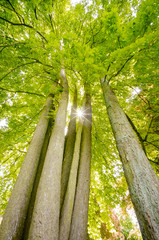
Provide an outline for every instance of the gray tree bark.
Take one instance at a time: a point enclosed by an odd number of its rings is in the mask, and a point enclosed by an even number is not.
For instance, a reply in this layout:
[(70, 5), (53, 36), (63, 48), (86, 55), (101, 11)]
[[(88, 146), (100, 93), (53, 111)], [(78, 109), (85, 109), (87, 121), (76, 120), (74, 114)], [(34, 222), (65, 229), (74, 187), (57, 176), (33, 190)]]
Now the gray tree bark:
[(32, 140), (30, 144), (25, 158), (22, 164), (22, 166), (16, 182), (9, 201), (1, 224), (0, 235), (0, 240), (7, 240), (12, 239), (17, 240), (21, 239), (22, 234), (25, 220), (26, 218), (28, 207), (33, 186), (34, 181), (36, 174), (42, 147), (44, 142), (45, 137), (48, 126), (49, 120), (48, 116), (52, 106), (52, 95), (49, 95), (45, 106), (43, 109), (41, 116), (34, 133)]
[(60, 225), (60, 229), (59, 240), (68, 240), (70, 231), (71, 221), (73, 208), (75, 195), (76, 190), (77, 178), (78, 169), (80, 153), (81, 136), (82, 132), (83, 121), (82, 119), (79, 123), (77, 132), (76, 137), (75, 145), (74, 150), (73, 158), (70, 172), (68, 184), (66, 193), (64, 201), (61, 212)]
[(159, 181), (146, 156), (141, 146), (138, 141), (137, 137), (133, 131), (126, 116), (123, 111), (119, 104), (115, 95), (108, 83), (104, 78), (101, 81), (108, 114), (113, 131), (116, 141), (117, 148), (123, 165), (124, 172), (128, 185), (131, 197), (135, 210), (139, 223), (142, 234), (144, 240), (159, 240)]
[(89, 197), (90, 175), (91, 152), (91, 103), (91, 99), (89, 94), (86, 94), (85, 114), (84, 117), (83, 129), (81, 143), (80, 163), (79, 168), (78, 179), (76, 193), (74, 207), (71, 226), (70, 235), (69, 240), (86, 240), (87, 236), (87, 227), (88, 215)]
[(64, 69), (61, 70), (61, 75), (63, 82), (63, 91), (60, 102), (53, 129), (47, 151), (45, 161), (42, 172), (37, 192), (36, 197), (32, 219), (28, 239), (33, 240), (43, 239), (48, 240), (58, 240), (59, 228), (60, 201), (61, 179), (61, 173), (63, 156), (64, 142), (65, 137), (64, 133), (66, 121), (67, 106), (68, 100), (68, 88), (67, 81), (65, 75)]
[(37, 170), (37, 172), (33, 186), (33, 190), (32, 191), (29, 206), (27, 216), (24, 226), (23, 236), (22, 239), (27, 240), (28, 238), (29, 230), (32, 218), (33, 212), (36, 196), (37, 191), (41, 175), (47, 150), (50, 138), (53, 123), (53, 119), (51, 118), (49, 122), (47, 131), (45, 137), (45, 138), (41, 152), (39, 163)]
[(62, 207), (63, 202), (67, 187), (69, 177), (71, 166), (73, 155), (75, 142), (76, 136), (76, 117), (77, 99), (77, 90), (75, 90), (74, 100), (73, 105), (71, 111), (70, 121), (68, 129), (68, 133), (67, 135), (65, 148), (64, 157), (62, 168), (61, 185), (61, 193), (60, 206)]

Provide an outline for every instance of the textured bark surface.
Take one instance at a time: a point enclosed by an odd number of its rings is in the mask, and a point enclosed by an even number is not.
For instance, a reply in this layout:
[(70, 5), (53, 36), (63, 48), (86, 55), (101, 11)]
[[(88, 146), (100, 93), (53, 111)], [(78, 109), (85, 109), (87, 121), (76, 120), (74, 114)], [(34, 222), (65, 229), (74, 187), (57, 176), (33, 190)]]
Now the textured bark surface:
[(37, 170), (37, 172), (33, 186), (33, 189), (31, 195), (28, 211), (27, 216), (25, 223), (24, 232), (23, 230), (23, 235), (22, 239), (27, 240), (32, 217), (34, 207), (36, 196), (37, 191), (41, 175), (47, 150), (50, 138), (51, 132), (53, 121), (53, 119), (50, 119), (48, 126), (47, 132), (46, 133), (45, 138), (41, 152), (39, 163)]
[(21, 239), (21, 237), (27, 212), (31, 194), (36, 173), (39, 161), (41, 151), (45, 137), (46, 132), (48, 127), (49, 120), (48, 116), (50, 110), (52, 106), (52, 99), (51, 94), (47, 100), (46, 105), (43, 110), (38, 124), (36, 128), (31, 142), (28, 149), (26, 156), (24, 160), (19, 174), (13, 190), (5, 212), (1, 226), (0, 235), (0, 240), (7, 240), (12, 239), (17, 240)]
[(91, 102), (90, 95), (87, 94), (86, 97), (85, 113), (83, 127), (81, 143), (80, 166), (79, 164), (78, 180), (76, 192), (74, 208), (73, 213), (71, 227), (69, 240), (86, 240), (87, 236), (87, 226), (88, 216), (89, 196), (90, 174), (91, 152)]
[(70, 121), (68, 129), (68, 133), (67, 135), (65, 149), (64, 157), (62, 169), (61, 186), (61, 197), (60, 204), (62, 207), (63, 202), (67, 187), (69, 177), (71, 166), (73, 156), (75, 140), (76, 138), (76, 117), (77, 99), (77, 90), (75, 90), (75, 93), (73, 105), (71, 111)]
[(126, 116), (120, 106), (111, 88), (105, 80), (102, 80), (102, 86), (108, 114), (115, 138), (120, 157), (123, 165), (124, 172), (128, 185), (131, 197), (135, 210), (139, 223), (142, 234), (144, 240), (159, 240), (159, 181), (146, 156), (138, 141), (138, 140), (130, 125)]
[(56, 117), (47, 152), (37, 192), (36, 197), (32, 219), (28, 239), (33, 240), (43, 239), (48, 240), (57, 240), (59, 232), (59, 224), (60, 202), (61, 178), (61, 173), (65, 135), (64, 134), (66, 119), (67, 108), (68, 98), (68, 93), (67, 80), (66, 80), (64, 71), (62, 68), (61, 75), (63, 80), (63, 84), (64, 88)]
[(76, 140), (75, 144), (73, 158), (70, 173), (67, 189), (64, 201), (61, 212), (60, 225), (60, 235), (59, 240), (68, 240), (70, 231), (71, 221), (73, 208), (75, 195), (76, 190), (77, 178), (78, 169), (80, 153), (81, 136), (82, 132), (82, 128), (83, 124), (81, 123), (83, 122), (82, 119), (79, 123), (79, 124), (76, 136)]

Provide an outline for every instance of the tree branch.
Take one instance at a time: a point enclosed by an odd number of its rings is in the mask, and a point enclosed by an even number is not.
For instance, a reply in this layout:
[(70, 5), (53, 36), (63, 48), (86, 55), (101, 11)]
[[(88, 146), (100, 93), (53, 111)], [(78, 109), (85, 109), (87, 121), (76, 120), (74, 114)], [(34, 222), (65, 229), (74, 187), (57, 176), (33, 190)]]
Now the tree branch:
[(153, 121), (153, 116), (152, 118), (149, 125), (146, 136), (145, 135), (144, 141), (147, 141), (147, 139), (149, 132), (150, 129)]
[[(107, 72), (107, 74), (111, 65), (111, 63), (108, 65)], [(107, 76), (106, 74), (104, 78), (106, 81)], [(108, 83), (110, 82), (108, 81), (107, 79)]]
[(23, 23), (25, 23), (24, 18), (16, 11), (14, 7), (10, 1), (11, 0), (7, 0), (7, 1), (10, 5), (17, 16), (20, 22), (22, 23), (21, 19), (22, 17)]
[(109, 83), (110, 81), (113, 77), (115, 77), (120, 73), (127, 63), (128, 61), (132, 59), (134, 55), (131, 55), (125, 62), (122, 66), (117, 72), (116, 74), (112, 75), (108, 81)]
[(0, 87), (1, 90), (9, 92), (21, 93), (28, 94), (35, 95), (43, 97), (47, 97), (45, 95), (31, 92), (19, 90), (10, 90)]
[(156, 162), (148, 158), (149, 161), (157, 165), (159, 165), (159, 162)]
[(8, 20), (2, 17), (0, 17), (0, 19), (1, 19), (11, 24), (11, 25), (20, 26), (24, 26), (35, 30), (33, 26), (23, 23), (15, 23)]
[(159, 150), (159, 145), (158, 147), (155, 143), (154, 145), (153, 143), (146, 140), (145, 142), (153, 146)]
[(110, 77), (110, 79), (108, 81), (109, 83), (112, 78), (117, 76), (123, 69), (127, 63), (128, 62), (133, 58), (135, 54), (140, 52), (146, 49), (147, 48), (144, 48), (140, 49), (140, 50), (136, 52), (128, 58), (122, 66), (117, 72), (118, 73), (116, 73)]
[(47, 42), (48, 42), (46, 38), (37, 30), (32, 26), (24, 23), (15, 23), (8, 20), (2, 17), (0, 17), (0, 19), (1, 19), (11, 24), (11, 25), (20, 26), (24, 26), (34, 30), (35, 31)]
[(0, 47), (2, 47), (2, 49), (0, 50), (0, 54), (6, 47), (10, 47), (18, 44), (27, 44), (24, 42), (25, 43), (21, 42), (16, 42), (18, 43), (15, 43), (7, 45), (0, 45)]
[(26, 59), (34, 60), (35, 62), (43, 65), (44, 66), (49, 67), (54, 69), (54, 67), (48, 64), (45, 64), (43, 63), (39, 60), (35, 58), (27, 57), (22, 56), (18, 56), (18, 58), (23, 59), (25, 58)]
[(125, 113), (128, 120), (133, 129), (137, 135), (142, 147), (142, 148), (146, 155), (147, 156), (146, 150), (144, 145), (144, 141), (141, 135), (138, 131), (136, 127), (128, 115)]
[[(34, 119), (35, 117), (36, 119), (36, 115), (37, 116), (42, 112), (43, 108), (31, 118), (27, 119), (20, 124), (16, 126), (17, 127), (10, 129), (12, 130), (7, 131), (4, 133), (5, 135), (9, 134), (13, 132), (17, 132), (15, 131), (19, 132), (24, 132), (27, 128), (28, 130), (28, 128), (32, 123)], [(19, 130), (22, 126), (26, 125), (26, 121), (27, 122), (29, 121), (31, 122), (27, 123), (27, 126), (28, 127), (25, 127), (21, 130)], [(19, 140), (21, 137), (25, 136), (25, 134), (21, 136), (15, 140), (15, 142)], [(18, 131), (16, 130), (18, 129)]]
[(11, 154), (7, 159), (3, 159), (5, 160), (1, 162), (0, 165), (1, 166), (6, 162), (8, 162), (6, 161), (12, 157), (13, 156), (17, 154), (15, 153)]
[(52, 15), (50, 14), (48, 15), (49, 17), (50, 22), (53, 32), (55, 32), (54, 29), (52, 19)]
[(11, 10), (9, 11), (14, 11), (12, 9), (0, 3), (0, 7), (1, 6), (5, 8)]
[(36, 8), (36, 5), (34, 9), (35, 17), (37, 20), (38, 20)]
[(35, 63), (38, 63), (35, 61), (31, 62), (30, 62), (23, 64), (19, 65), (14, 68), (2, 77), (0, 80), (1, 81), (12, 72), (17, 69), (23, 66)]
[(0, 47), (8, 47), (19, 44), (27, 44), (24, 42), (17, 42), (15, 43), (3, 45), (0, 45)]

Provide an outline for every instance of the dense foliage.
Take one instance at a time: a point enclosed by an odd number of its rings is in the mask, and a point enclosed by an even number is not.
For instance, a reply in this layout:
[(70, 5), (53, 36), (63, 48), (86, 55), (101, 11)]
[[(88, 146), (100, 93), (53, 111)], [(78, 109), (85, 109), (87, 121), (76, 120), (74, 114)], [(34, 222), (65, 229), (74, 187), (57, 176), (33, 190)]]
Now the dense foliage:
[[(55, 88), (53, 84), (59, 78), (61, 63), (63, 63), (69, 83), (70, 93), (70, 104), (72, 100), (72, 94), (75, 83), (82, 98), (83, 92), (83, 84), (86, 83), (90, 86), (92, 98), (93, 121), (92, 144), (92, 158), (89, 218), (89, 227), (88, 231), (90, 239), (124, 239), (141, 239), (140, 235), (132, 217), (132, 207), (121, 165), (107, 115), (100, 84), (100, 79), (106, 77), (110, 82), (125, 112), (128, 116), (141, 144), (157, 174), (159, 170), (159, 146), (158, 142), (159, 126), (158, 74), (157, 70), (158, 58), (158, 19), (159, 9), (156, 1), (147, 0), (143, 1), (108, 1), (104, 0), (86, 1), (75, 4), (71, 1), (42, 1), (0, 0), (0, 23), (1, 27), (0, 38), (0, 56), (1, 60), (0, 67), (1, 71), (0, 80), (0, 103), (1, 115), (0, 119), (1, 129), (1, 173), (1, 214), (3, 214), (17, 176), (47, 96), (52, 91), (55, 95), (55, 105), (57, 106), (62, 89), (60, 84)], [(80, 97), (77, 104), (81, 105)], [(62, 43), (63, 49), (59, 50)]]

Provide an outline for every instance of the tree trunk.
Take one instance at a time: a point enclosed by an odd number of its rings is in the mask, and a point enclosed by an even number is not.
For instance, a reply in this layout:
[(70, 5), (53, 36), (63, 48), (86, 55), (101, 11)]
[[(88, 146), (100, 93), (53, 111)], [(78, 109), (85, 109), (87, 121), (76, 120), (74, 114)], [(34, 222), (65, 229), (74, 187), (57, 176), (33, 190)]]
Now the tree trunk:
[(35, 180), (33, 186), (33, 188), (29, 205), (27, 216), (25, 223), (24, 232), (23, 230), (23, 235), (22, 239), (27, 240), (28, 238), (29, 230), (32, 218), (33, 212), (36, 196), (37, 191), (41, 175), (47, 150), (50, 138), (52, 128), (53, 120), (54, 119), (50, 119), (44, 142), (42, 149), (40, 158), (39, 163)]
[(86, 240), (87, 236), (87, 226), (88, 216), (89, 196), (90, 174), (91, 151), (91, 99), (89, 94), (86, 94), (86, 100), (85, 111), (82, 136), (81, 143), (80, 165), (79, 166), (78, 180), (74, 207), (71, 226), (70, 235), (70, 240)]
[(69, 124), (67, 137), (66, 142), (64, 157), (62, 169), (61, 186), (61, 195), (60, 206), (62, 207), (63, 202), (67, 187), (69, 177), (71, 166), (73, 156), (75, 140), (76, 136), (76, 117), (77, 99), (77, 90), (75, 90), (75, 93), (73, 105), (71, 111), (70, 122)]
[(65, 135), (64, 134), (66, 119), (67, 108), (68, 98), (68, 88), (64, 70), (62, 68), (61, 72), (61, 76), (63, 80), (63, 91), (57, 114), (56, 115), (53, 131), (51, 135), (49, 144), (40, 180), (37, 192), (36, 197), (33, 214), (28, 239), (33, 240), (43, 239), (48, 240), (57, 240), (59, 232), (59, 224), (60, 202), (61, 178), (61, 173)]
[(143, 150), (140, 145), (136, 136), (132, 129), (126, 116), (118, 103), (117, 99), (108, 83), (103, 78), (101, 81), (108, 114), (115, 138), (120, 157), (123, 165), (124, 172), (128, 185), (132, 201), (134, 206), (141, 230), (142, 234), (144, 240), (159, 240), (159, 181), (146, 156)]
[(7, 207), (5, 212), (1, 226), (0, 235), (0, 240), (7, 240), (12, 239), (17, 240), (21, 239), (21, 237), (27, 212), (33, 185), (36, 174), (40, 156), (46, 133), (48, 126), (49, 120), (48, 116), (52, 106), (52, 95), (49, 95), (47, 100), (46, 105), (43, 110), (38, 124), (35, 131), (31, 142), (28, 149), (26, 156), (24, 160), (19, 174), (13, 190)]
[(83, 122), (82, 119), (79, 123), (78, 130), (76, 135), (76, 139), (73, 157), (70, 173), (67, 189), (64, 201), (61, 212), (60, 225), (60, 235), (59, 240), (68, 240), (70, 231), (71, 221), (73, 208), (75, 195), (77, 182), (77, 175), (79, 162), (80, 152), (81, 136), (82, 132), (82, 128), (83, 124), (81, 123)]

